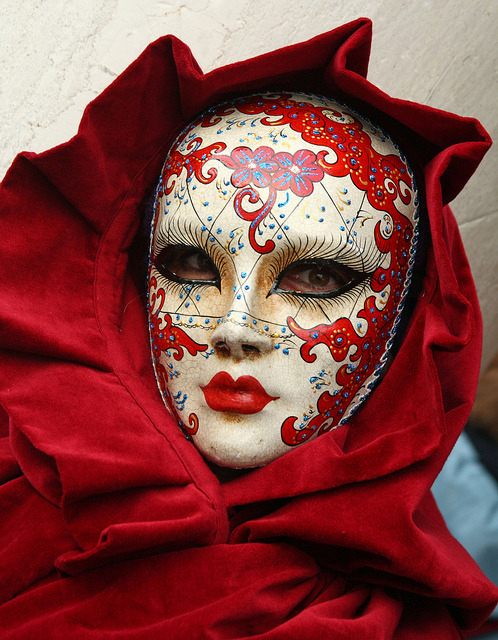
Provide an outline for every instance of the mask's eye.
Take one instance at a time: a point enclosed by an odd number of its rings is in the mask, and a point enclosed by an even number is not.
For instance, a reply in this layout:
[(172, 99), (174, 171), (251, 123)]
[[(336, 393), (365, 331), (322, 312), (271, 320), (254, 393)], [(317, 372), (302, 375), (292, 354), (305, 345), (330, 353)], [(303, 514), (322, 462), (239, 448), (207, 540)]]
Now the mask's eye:
[(171, 280), (181, 283), (197, 283), (212, 284), (219, 287), (220, 279), (219, 271), (209, 256), (201, 249), (189, 246), (177, 245), (169, 245), (162, 250), (155, 261), (155, 266), (162, 275)]
[(306, 261), (292, 264), (280, 274), (271, 292), (306, 294), (319, 297), (327, 297), (338, 294), (350, 289), (366, 277), (366, 274), (358, 272), (330, 260), (318, 260), (314, 261)]

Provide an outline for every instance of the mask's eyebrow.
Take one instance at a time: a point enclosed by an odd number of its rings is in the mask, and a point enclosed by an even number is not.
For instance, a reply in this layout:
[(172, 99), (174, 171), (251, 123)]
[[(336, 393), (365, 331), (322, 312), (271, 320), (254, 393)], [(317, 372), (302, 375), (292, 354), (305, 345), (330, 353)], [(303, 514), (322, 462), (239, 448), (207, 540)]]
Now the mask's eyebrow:
[(279, 273), (293, 263), (298, 261), (319, 259), (335, 261), (356, 271), (369, 274), (375, 272), (385, 255), (379, 251), (373, 236), (355, 236), (353, 240), (347, 233), (340, 233), (320, 236), (302, 235), (291, 235), (288, 231), (278, 245), (270, 255), (272, 261), (267, 267), (273, 272), (272, 277), (276, 278)]

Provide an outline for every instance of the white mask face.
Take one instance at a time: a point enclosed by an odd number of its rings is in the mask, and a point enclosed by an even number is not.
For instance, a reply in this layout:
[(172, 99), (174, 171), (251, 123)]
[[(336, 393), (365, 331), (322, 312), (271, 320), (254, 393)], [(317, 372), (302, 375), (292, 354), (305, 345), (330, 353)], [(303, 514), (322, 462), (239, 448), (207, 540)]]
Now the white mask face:
[(219, 465), (240, 468), (262, 466), (313, 437), (340, 426), (368, 394), (385, 363), (410, 278), (416, 242), (417, 196), (410, 170), (390, 139), (349, 109), (327, 99), (302, 94), (264, 95), (239, 100), (211, 109), (180, 135), (167, 159), (157, 193), (149, 283), (149, 312), (155, 372), (165, 401), (203, 455)]

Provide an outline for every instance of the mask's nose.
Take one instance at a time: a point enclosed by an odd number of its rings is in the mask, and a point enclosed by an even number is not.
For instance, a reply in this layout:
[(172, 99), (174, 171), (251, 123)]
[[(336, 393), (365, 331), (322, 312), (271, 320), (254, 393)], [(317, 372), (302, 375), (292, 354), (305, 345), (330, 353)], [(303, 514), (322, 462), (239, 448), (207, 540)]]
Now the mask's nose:
[(211, 337), (211, 344), (215, 354), (221, 357), (230, 357), (238, 360), (259, 357), (272, 351), (273, 347), (273, 340), (267, 335), (263, 334), (257, 329), (245, 324), (239, 323), (234, 319), (232, 320), (226, 320), (216, 328)]

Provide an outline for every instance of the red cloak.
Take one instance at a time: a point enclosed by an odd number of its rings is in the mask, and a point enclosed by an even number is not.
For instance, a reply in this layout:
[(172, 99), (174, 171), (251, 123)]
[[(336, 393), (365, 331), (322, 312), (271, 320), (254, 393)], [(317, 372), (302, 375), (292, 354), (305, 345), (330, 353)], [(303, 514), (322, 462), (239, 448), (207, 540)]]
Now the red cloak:
[[(126, 638), (215, 639), (392, 638), (397, 640), (461, 638), (461, 631), (475, 627), (491, 612), (498, 594), (446, 528), (429, 490), (470, 413), (479, 371), (481, 324), (475, 291), (454, 218), (446, 204), (459, 193), (491, 143), (479, 122), (388, 96), (365, 80), (372, 25), (362, 18), (309, 41), (203, 74), (186, 46), (171, 35), (155, 42), (86, 109), (78, 134), (67, 143), (41, 154), (20, 153), (5, 177), (0, 189), (0, 400), (2, 405), (0, 451), (0, 626), (3, 638)], [(171, 140), (186, 121), (207, 106), (242, 92), (279, 89), (312, 91), (351, 103), (387, 128), (421, 169), (431, 231), (424, 286), (400, 349), (386, 377), (348, 424), (236, 479), (221, 484), (164, 409), (151, 368), (145, 306), (145, 285), (138, 275), (139, 256), (145, 249), (137, 231), (146, 200), (154, 187)]]

